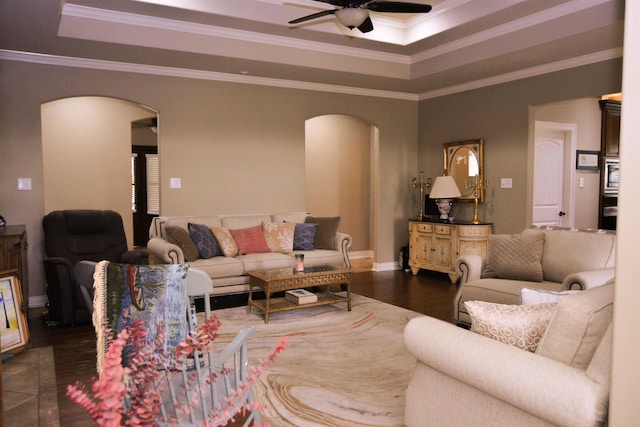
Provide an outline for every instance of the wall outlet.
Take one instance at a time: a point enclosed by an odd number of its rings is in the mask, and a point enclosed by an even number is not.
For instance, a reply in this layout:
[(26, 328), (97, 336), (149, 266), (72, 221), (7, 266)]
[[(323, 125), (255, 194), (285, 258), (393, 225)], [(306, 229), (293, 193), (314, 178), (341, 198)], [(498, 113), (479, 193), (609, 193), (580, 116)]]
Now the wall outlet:
[(500, 183), (500, 188), (512, 188), (512, 178), (501, 178)]
[(174, 189), (178, 189), (181, 188), (181, 178), (170, 178), (170, 188)]
[(17, 183), (18, 190), (32, 190), (32, 185), (31, 178), (18, 178)]

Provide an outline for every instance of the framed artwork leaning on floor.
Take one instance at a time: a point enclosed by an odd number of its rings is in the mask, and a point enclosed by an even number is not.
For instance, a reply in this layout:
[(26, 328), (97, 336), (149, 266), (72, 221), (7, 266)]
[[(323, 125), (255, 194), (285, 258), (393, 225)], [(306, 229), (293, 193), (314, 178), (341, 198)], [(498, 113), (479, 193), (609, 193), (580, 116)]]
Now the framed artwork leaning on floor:
[(14, 275), (0, 277), (0, 343), (1, 353), (20, 351), (24, 349), (28, 343), (29, 337), (28, 325), (25, 313), (21, 310), (22, 302), (21, 288), (18, 277)]

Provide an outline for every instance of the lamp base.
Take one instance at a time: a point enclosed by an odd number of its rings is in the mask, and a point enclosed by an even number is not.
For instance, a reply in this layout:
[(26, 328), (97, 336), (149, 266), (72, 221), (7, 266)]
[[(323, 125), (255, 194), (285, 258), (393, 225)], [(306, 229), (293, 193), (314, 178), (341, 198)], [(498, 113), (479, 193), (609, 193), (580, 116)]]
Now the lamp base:
[(441, 215), (440, 214), (440, 219), (443, 219), (448, 220), (453, 201), (453, 199), (437, 199), (436, 202), (439, 211)]

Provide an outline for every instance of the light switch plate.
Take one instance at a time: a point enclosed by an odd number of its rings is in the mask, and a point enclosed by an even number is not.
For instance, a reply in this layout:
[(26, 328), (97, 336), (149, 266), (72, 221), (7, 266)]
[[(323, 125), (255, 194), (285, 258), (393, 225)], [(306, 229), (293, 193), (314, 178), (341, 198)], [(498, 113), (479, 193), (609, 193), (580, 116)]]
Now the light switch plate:
[(18, 190), (31, 190), (32, 188), (31, 178), (18, 178), (17, 182)]
[(181, 178), (170, 178), (170, 188), (174, 189), (181, 188)]
[(501, 178), (500, 183), (500, 188), (512, 188), (512, 178)]

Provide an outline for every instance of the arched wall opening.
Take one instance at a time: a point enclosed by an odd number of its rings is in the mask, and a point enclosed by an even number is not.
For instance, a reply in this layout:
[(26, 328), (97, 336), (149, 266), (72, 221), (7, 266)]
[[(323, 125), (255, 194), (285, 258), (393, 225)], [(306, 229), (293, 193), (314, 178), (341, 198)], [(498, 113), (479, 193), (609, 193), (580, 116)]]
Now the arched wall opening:
[(353, 239), (353, 245), (350, 250), (353, 258), (372, 258), (374, 237), (374, 188), (376, 167), (374, 165), (377, 129), (373, 124), (352, 116), (332, 114), (315, 117), (307, 120), (305, 124), (305, 203), (306, 209), (316, 216), (341, 216), (340, 230), (351, 235)]
[(114, 98), (94, 96), (83, 96), (54, 100), (41, 105), (43, 174), (44, 215), (54, 210), (75, 209), (109, 209), (118, 212), (122, 217), (129, 246), (133, 245), (133, 234), (131, 165), (133, 138), (132, 123), (151, 117), (157, 117), (157, 111), (133, 102)]

